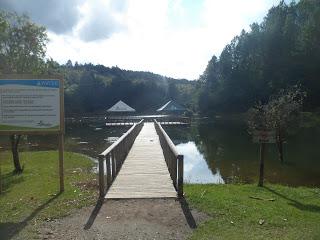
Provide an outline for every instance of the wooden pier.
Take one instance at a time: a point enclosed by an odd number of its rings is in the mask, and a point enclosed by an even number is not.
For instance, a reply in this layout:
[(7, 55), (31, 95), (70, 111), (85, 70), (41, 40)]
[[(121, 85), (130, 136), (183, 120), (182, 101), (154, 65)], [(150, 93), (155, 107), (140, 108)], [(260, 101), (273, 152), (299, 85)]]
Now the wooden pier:
[[(134, 122), (108, 122), (104, 124), (106, 125), (104, 126), (109, 127), (114, 127), (129, 126), (133, 126), (134, 124)], [(190, 125), (190, 123), (175, 121), (166, 121), (162, 122), (159, 122), (160, 124), (164, 126), (179, 125)]]
[(144, 118), (144, 122), (153, 122), (155, 119), (159, 123), (164, 126), (179, 125), (183, 126), (187, 126), (191, 124), (191, 119), (188, 117), (179, 116), (161, 115), (140, 115), (136, 116), (105, 116), (83, 117), (77, 118), (73, 117), (69, 117), (65, 119), (66, 123), (75, 125), (84, 126), (89, 125), (87, 126), (110, 127), (115, 127), (132, 126), (140, 121)]
[(144, 122), (154, 122), (155, 119), (158, 123), (159, 123), (164, 126), (175, 125), (190, 125), (191, 121), (192, 120), (188, 117), (181, 116), (163, 115), (143, 115), (139, 116), (109, 116), (105, 118), (106, 121), (105, 126), (110, 127), (133, 126), (136, 122), (137, 123), (142, 119), (144, 119)]
[(182, 196), (183, 188), (183, 156), (178, 154), (172, 142), (159, 123), (155, 121), (154, 123), (150, 122), (144, 123), (142, 119), (139, 123), (135, 123), (120, 139), (99, 155), (99, 176), (100, 196), (107, 199), (150, 198), (174, 198)]

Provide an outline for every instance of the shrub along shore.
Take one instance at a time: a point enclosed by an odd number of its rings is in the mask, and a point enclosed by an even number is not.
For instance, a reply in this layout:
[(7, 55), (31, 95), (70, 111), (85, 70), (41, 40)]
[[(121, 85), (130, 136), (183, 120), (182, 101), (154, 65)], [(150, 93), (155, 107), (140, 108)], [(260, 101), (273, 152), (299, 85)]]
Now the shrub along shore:
[[(190, 238), (195, 239), (320, 239), (320, 189), (303, 187), (296, 188), (285, 186), (269, 184), (262, 188), (252, 184), (228, 184), (224, 185), (204, 184), (185, 184), (185, 196), (190, 206), (208, 215), (208, 219), (199, 225)], [(97, 176), (92, 170), (94, 163), (88, 158), (80, 154), (69, 152), (65, 152), (65, 193), (58, 194), (59, 181), (58, 174), (58, 153), (54, 151), (42, 151), (38, 152), (25, 152), (20, 155), (24, 169), (23, 174), (17, 175), (12, 174), (12, 160), (9, 152), (0, 152), (2, 187), (2, 193), (0, 197), (0, 236), (6, 238), (21, 236), (31, 238), (36, 235), (37, 227), (41, 222), (63, 217), (85, 206), (95, 205), (98, 197)]]

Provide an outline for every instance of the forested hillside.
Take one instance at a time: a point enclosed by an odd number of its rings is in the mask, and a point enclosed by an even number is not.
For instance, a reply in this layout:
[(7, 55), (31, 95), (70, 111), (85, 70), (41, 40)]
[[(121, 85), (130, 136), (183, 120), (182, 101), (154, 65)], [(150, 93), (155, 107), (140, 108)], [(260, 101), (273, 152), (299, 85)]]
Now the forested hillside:
[(103, 113), (108, 108), (121, 99), (134, 108), (140, 113), (153, 113), (157, 108), (161, 106), (167, 101), (171, 99), (175, 100), (192, 110), (194, 105), (195, 97), (193, 93), (195, 82), (181, 79), (179, 80), (166, 77), (156, 74), (148, 72), (142, 72), (123, 70), (117, 67), (106, 67), (102, 65), (96, 65), (88, 64), (80, 65), (77, 63), (73, 64), (69, 60), (65, 65), (61, 65), (51, 60), (49, 68), (50, 74), (58, 74), (63, 76), (65, 80), (65, 106), (67, 115), (86, 113)]
[(266, 102), (270, 95), (277, 93), (280, 89), (284, 89), (294, 85), (300, 85), (307, 94), (304, 105), (305, 110), (313, 111), (320, 107), (320, 0), (303, 0), (293, 4), (287, 5), (283, 0), (278, 6), (271, 8), (261, 24), (253, 23), (249, 32), (243, 31), (226, 46), (219, 57), (213, 56), (204, 72), (200, 78), (202, 85), (199, 100), (199, 108), (202, 113), (215, 112), (245, 112), (258, 101)]

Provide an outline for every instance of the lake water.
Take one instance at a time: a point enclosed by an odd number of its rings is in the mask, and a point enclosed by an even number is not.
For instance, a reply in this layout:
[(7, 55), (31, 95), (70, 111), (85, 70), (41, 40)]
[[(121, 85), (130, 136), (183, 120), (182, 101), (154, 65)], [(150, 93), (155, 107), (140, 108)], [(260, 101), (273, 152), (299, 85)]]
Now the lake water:
[[(259, 145), (252, 142), (251, 138), (248, 134), (244, 125), (232, 122), (212, 121), (201, 122), (203, 123), (196, 122), (189, 126), (168, 126), (164, 128), (173, 141), (180, 153), (184, 154), (184, 178), (185, 182), (194, 183), (209, 183), (252, 182), (257, 181), (259, 165)], [(296, 186), (304, 185), (309, 186), (320, 186), (320, 128), (311, 128), (309, 129), (301, 129), (287, 137), (284, 147), (285, 164), (281, 164), (278, 158), (276, 145), (272, 144), (267, 145), (265, 164), (265, 174), (266, 180), (270, 182)], [(129, 127), (98, 128), (95, 126), (77, 126), (67, 125), (65, 140), (65, 150), (77, 152), (96, 158), (98, 154), (108, 147), (119, 137), (129, 129)], [(30, 136), (25, 138), (21, 141), (20, 148), (21, 151), (29, 151), (53, 149), (57, 149), (57, 138), (53, 136)], [(8, 137), (0, 137), (0, 146), (5, 149), (8, 148)], [(29, 159), (21, 159), (22, 162)]]
[[(244, 182), (250, 183), (258, 180), (259, 160), (259, 144), (253, 143), (251, 136), (247, 133), (246, 126), (240, 123), (216, 121), (207, 121), (206, 123), (198, 124), (193, 124), (188, 127), (166, 127), (165, 129), (181, 153), (185, 155), (185, 180), (190, 182), (215, 183)], [(267, 144), (265, 163), (265, 177), (268, 182), (277, 183), (294, 186), (306, 185), (307, 186), (320, 186), (320, 128), (310, 128), (308, 129), (300, 129), (288, 136), (284, 145), (284, 164), (282, 164), (278, 158), (278, 152), (275, 144)]]

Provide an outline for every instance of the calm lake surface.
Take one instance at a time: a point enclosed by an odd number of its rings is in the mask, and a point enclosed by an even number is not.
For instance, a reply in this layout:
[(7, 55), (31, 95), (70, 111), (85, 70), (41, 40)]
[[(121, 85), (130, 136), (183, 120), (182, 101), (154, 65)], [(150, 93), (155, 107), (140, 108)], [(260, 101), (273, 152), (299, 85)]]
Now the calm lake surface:
[[(216, 121), (207, 121), (206, 123), (198, 124), (194, 124), (189, 127), (166, 127), (165, 129), (181, 153), (185, 155), (185, 180), (190, 182), (213, 183), (244, 182), (253, 182), (258, 180), (259, 158), (259, 144), (252, 143), (252, 138), (247, 132), (246, 126), (240, 123)], [(281, 164), (278, 158), (278, 152), (275, 144), (267, 144), (265, 163), (265, 177), (268, 182), (277, 183), (294, 186), (320, 186), (320, 128), (319, 128), (300, 129), (288, 136), (284, 145), (284, 155), (285, 163)]]
[[(247, 133), (245, 125), (239, 123), (208, 120), (202, 123), (196, 122), (189, 126), (168, 126), (164, 128), (173, 141), (180, 153), (184, 154), (185, 168), (185, 182), (194, 183), (209, 183), (252, 182), (257, 181), (259, 165), (259, 145), (252, 142), (251, 136)], [(320, 186), (320, 127), (316, 128), (300, 129), (288, 136), (284, 148), (285, 163), (282, 165), (278, 159), (278, 153), (275, 144), (267, 144), (265, 164), (265, 177), (268, 182), (297, 186), (303, 185), (308, 186)], [(108, 147), (119, 137), (129, 129), (129, 127), (124, 127), (100, 128), (98, 124), (84, 127), (80, 126), (67, 125), (66, 129), (65, 144), (65, 150), (77, 152), (96, 158), (98, 154)], [(57, 138), (53, 136), (28, 136), (23, 139), (20, 145), (20, 151), (29, 151), (57, 149)], [(0, 137), (0, 146), (6, 150), (8, 147), (8, 137)], [(22, 163), (29, 159), (21, 159)]]

